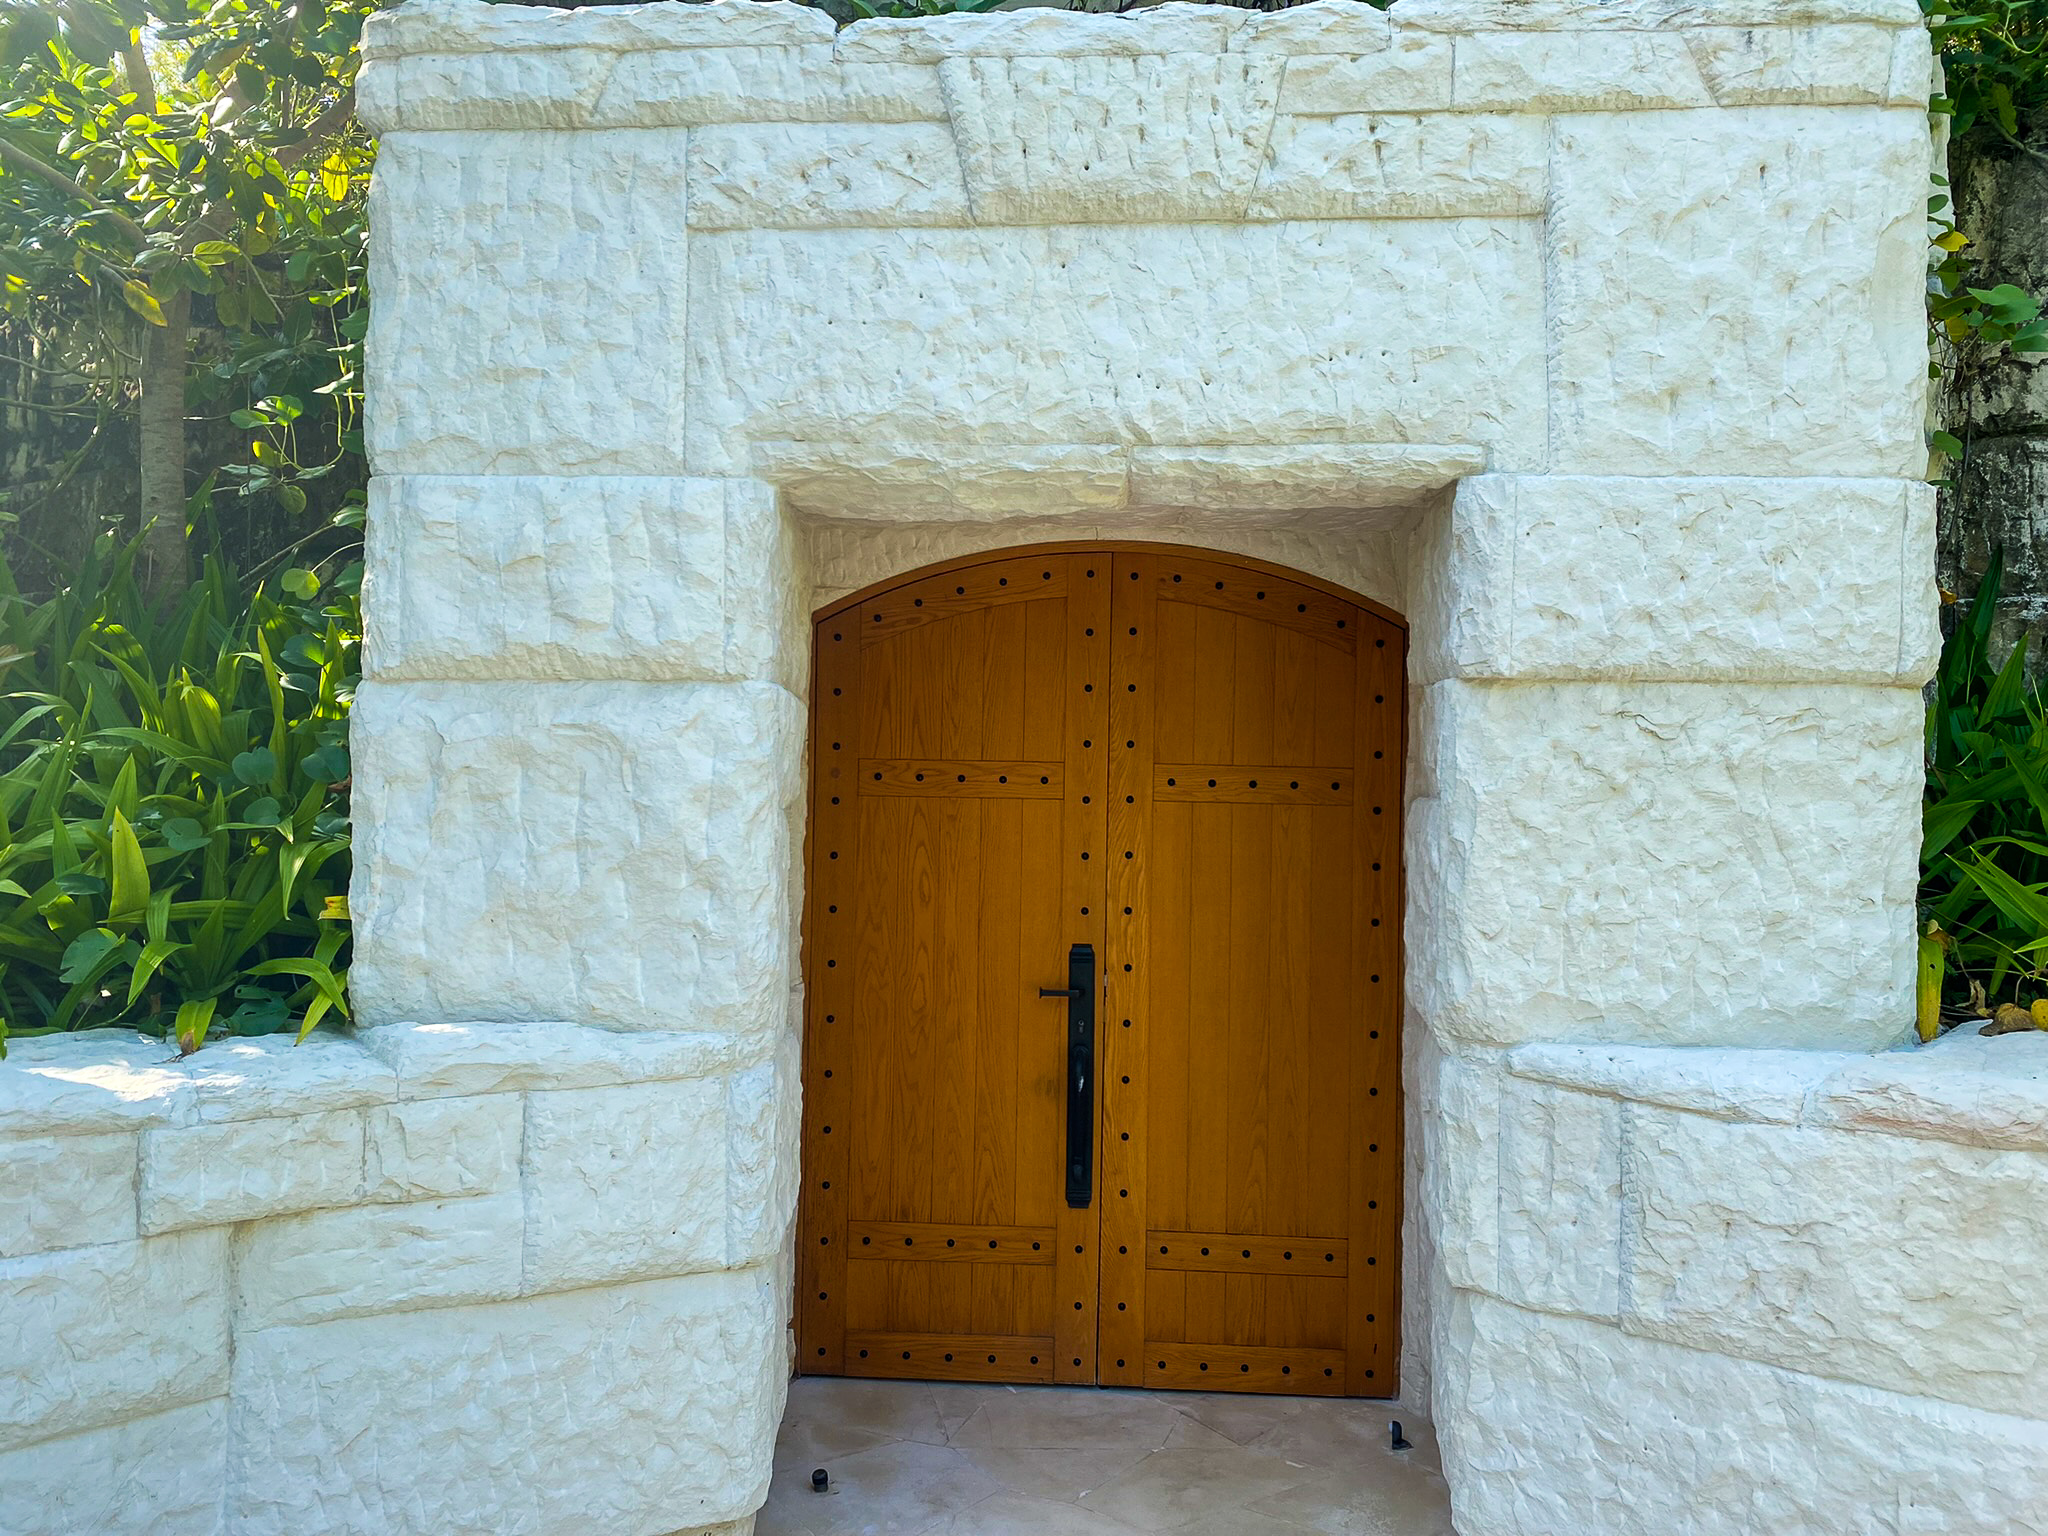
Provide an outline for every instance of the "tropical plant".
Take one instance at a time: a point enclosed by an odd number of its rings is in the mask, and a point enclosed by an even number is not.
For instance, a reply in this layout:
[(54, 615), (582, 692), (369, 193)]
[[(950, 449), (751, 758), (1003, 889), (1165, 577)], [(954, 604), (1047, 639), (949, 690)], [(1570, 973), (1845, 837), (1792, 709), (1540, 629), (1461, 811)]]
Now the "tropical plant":
[(132, 571), (136, 549), (103, 539), (71, 588), (38, 605), (23, 601), (0, 563), (0, 765), (0, 1037), (123, 1023), (197, 1049), (214, 1029), (250, 1035), (296, 1028), (301, 1038), (329, 1014), (346, 1016), (347, 715), (357, 675), (359, 566), (343, 570), (326, 589), (314, 570), (287, 570), (274, 591), (243, 592), (221, 562), (209, 559), (200, 579), (168, 613), (146, 600)]
[(1995, 551), (1975, 599), (1953, 624), (1945, 640), (1927, 711), (1926, 784), (1921, 858), (1919, 1031), (1923, 1039), (1963, 1017), (1990, 1017), (1998, 1003), (2021, 1007), (2048, 994), (2048, 710), (2039, 687), (2026, 679), (2024, 637), (2002, 661), (1994, 662), (1987, 648), (2002, 578), (2002, 558)]

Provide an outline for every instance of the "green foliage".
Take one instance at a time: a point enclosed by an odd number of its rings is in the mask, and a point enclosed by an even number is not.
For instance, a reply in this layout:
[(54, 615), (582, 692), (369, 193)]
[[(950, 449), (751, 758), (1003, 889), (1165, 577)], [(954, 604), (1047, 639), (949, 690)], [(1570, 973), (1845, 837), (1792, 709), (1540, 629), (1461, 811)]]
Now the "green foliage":
[[(132, 412), (142, 336), (191, 310), (186, 403), (210, 451), (195, 468), (192, 515), (204, 527), (221, 492), (257, 499), (289, 520), (316, 508), (352, 527), (361, 520), (360, 351), (365, 325), (365, 200), (373, 148), (352, 117), (359, 31), (378, 0), (0, 0), (0, 316), (31, 332), (42, 367), (115, 415)], [(338, 488), (321, 497), (313, 484), (333, 475)], [(239, 550), (244, 564), (273, 550)]]
[(874, 19), (884, 17), (912, 17), (985, 12), (995, 9), (1002, 0), (872, 0), (845, 0), (855, 19)]
[(1995, 552), (1976, 597), (1946, 637), (1927, 713), (1925, 794), (1920, 892), (1923, 1034), (1932, 1034), (1930, 994), (1936, 988), (1946, 1018), (1982, 1014), (1999, 1001), (2022, 1002), (2020, 994), (2048, 995), (2048, 780), (2048, 710), (2038, 686), (2026, 681), (2024, 639), (1999, 663), (1989, 656), (1988, 641), (2002, 579), (2002, 558)]
[(168, 615), (145, 603), (129, 569), (133, 553), (102, 540), (70, 589), (38, 605), (21, 600), (3, 563), (0, 570), (0, 778), (0, 1036), (123, 1022), (196, 1050), (210, 1031), (304, 1034), (331, 1013), (346, 1016), (347, 716), (357, 676), (359, 571), (351, 566), (326, 590), (311, 570), (287, 571), (278, 596), (259, 588), (245, 596), (218, 560)]
[(1920, 0), (1943, 64), (1946, 93), (1931, 104), (1936, 113), (1952, 115), (1954, 132), (1963, 133), (1982, 122), (2016, 143), (2048, 104), (2048, 0), (1988, 0), (1952, 5), (1946, 0)]

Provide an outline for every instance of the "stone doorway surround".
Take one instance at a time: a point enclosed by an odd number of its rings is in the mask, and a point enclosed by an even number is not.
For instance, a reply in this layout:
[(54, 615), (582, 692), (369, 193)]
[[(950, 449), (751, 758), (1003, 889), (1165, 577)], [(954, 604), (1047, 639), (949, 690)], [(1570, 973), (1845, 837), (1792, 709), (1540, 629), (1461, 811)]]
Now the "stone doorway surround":
[(0, 1076), (10, 1166), (62, 1169), (6, 1197), (0, 1414), (0, 1528), (63, 1532), (743, 1533), (766, 1493), (787, 1373), (808, 613), (837, 594), (957, 553), (1055, 539), (1173, 539), (1275, 560), (1389, 604), (1411, 621), (1404, 1396), (1428, 1405), (1462, 1533), (2048, 1532), (2048, 1340), (2038, 1301), (2048, 1134), (2048, 1041), (1952, 1039), (1919, 1056), (1879, 1054), (1909, 1033), (1920, 687), (1935, 653), (1921, 309), (1928, 47), (1911, 0), (1400, 0), (1391, 15), (1342, 0), (1271, 14), (1174, 4), (1123, 18), (1043, 11), (856, 24), (758, 0), (564, 11), (411, 0), (367, 28), (361, 111), (382, 136), (374, 199), (368, 670), (355, 713), (357, 1034), (210, 1049), (188, 1062), (108, 1036), (21, 1042)]

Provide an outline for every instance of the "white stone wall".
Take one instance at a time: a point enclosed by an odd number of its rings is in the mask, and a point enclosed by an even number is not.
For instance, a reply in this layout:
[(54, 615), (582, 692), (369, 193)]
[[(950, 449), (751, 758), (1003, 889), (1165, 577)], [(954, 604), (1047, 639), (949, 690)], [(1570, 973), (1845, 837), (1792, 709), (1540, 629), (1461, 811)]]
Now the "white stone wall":
[(795, 1145), (795, 1060), (809, 607), (924, 562), (1044, 539), (1159, 538), (1251, 553), (1346, 584), (1412, 622), (1407, 935), (1409, 1174), (1404, 1389), (1434, 1403), (1464, 1534), (2038, 1530), (2041, 1377), (2017, 1280), (2041, 1272), (2039, 1085), (2002, 1089), (1959, 1057), (1869, 1056), (1908, 1029), (1920, 686), (1934, 655), (1931, 504), (1921, 447), (1928, 45), (1912, 0), (1335, 0), (1272, 14), (1176, 3), (1127, 17), (1033, 10), (854, 25), (756, 0), (564, 11), (411, 0), (368, 26), (360, 109), (382, 135), (373, 211), (367, 674), (354, 719), (358, 1042), (326, 1041), (209, 1090), (218, 1047), (183, 1067), (87, 1041), (29, 1047), (23, 1117), (0, 1111), (24, 1167), (62, 1169), (1, 1198), (32, 1327), (4, 1477), (50, 1531), (675, 1532), (747, 1520), (779, 1412)]
[(13, 1041), (0, 1077), (0, 1530), (15, 1536), (304, 1536), (311, 1531), (380, 1536), (567, 1536), (595, 1531), (743, 1536), (767, 1488), (770, 1441), (787, 1385), (785, 1244), (795, 1189), (784, 1147), (798, 1096), (792, 1045), (752, 1060), (725, 1035), (672, 1032), (626, 1035), (556, 1024), (404, 1027), (216, 1044), (181, 1062), (174, 1048), (111, 1031)]

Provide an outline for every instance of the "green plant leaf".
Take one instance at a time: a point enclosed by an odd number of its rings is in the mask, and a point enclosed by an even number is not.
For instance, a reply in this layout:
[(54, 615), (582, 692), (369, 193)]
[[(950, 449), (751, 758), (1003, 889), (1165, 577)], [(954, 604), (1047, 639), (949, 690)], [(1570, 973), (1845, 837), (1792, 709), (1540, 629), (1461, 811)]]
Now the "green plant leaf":
[(122, 927), (140, 922), (145, 915), (151, 890), (148, 866), (133, 830), (125, 816), (117, 809), (113, 814), (110, 836), (112, 876), (108, 918), (109, 926)]
[(270, 747), (258, 747), (235, 755), (232, 764), (233, 773), (240, 782), (253, 787), (269, 783), (277, 773), (277, 759)]

